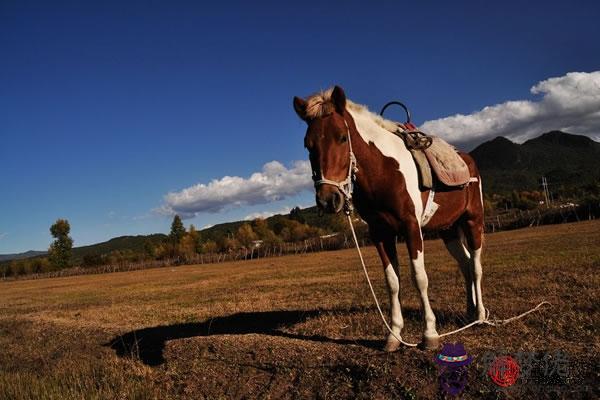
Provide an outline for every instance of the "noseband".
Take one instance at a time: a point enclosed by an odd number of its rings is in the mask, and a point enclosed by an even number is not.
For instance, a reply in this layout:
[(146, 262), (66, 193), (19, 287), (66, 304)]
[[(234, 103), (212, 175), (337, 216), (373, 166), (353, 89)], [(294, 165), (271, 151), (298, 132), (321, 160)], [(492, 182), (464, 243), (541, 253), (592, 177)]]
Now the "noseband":
[(346, 120), (344, 117), (344, 122), (347, 129), (348, 142), (349, 146), (349, 166), (347, 176), (344, 180), (338, 182), (324, 178), (321, 174), (320, 180), (315, 174), (313, 178), (315, 189), (322, 185), (326, 184), (334, 186), (340, 190), (344, 196), (344, 212), (349, 215), (353, 208), (351, 200), (352, 200), (352, 196), (355, 177), (356, 172), (358, 172), (357, 160), (353, 152), (350, 130)]

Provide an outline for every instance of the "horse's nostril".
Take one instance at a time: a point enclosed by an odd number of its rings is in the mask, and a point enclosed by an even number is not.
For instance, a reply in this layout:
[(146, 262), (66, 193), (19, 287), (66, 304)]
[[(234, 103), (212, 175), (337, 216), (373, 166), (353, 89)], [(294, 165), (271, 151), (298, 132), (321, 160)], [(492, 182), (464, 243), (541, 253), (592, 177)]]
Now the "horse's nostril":
[(334, 192), (333, 195), (333, 204), (334, 208), (336, 211), (339, 210), (342, 204), (342, 200), (343, 201), (341, 193), (337, 192)]
[(318, 196), (316, 198), (317, 206), (322, 209), (326, 209), (327, 207), (327, 201), (323, 200)]
[(316, 201), (318, 208), (326, 212), (332, 213), (335, 212), (339, 212), (343, 206), (344, 198), (342, 194), (336, 190), (328, 193), (322, 193), (316, 195)]

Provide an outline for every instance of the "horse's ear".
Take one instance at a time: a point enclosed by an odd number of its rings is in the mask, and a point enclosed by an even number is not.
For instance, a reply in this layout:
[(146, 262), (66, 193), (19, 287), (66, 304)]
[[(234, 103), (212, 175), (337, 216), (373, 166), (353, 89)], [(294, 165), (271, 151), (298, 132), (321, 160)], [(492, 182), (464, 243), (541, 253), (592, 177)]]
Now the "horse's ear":
[(295, 96), (293, 100), (293, 103), (294, 109), (297, 114), (302, 120), (306, 121), (307, 119), (306, 114), (307, 102), (303, 99)]
[(333, 90), (331, 97), (332, 101), (335, 106), (336, 110), (339, 114), (344, 115), (344, 113), (346, 105), (346, 96), (343, 89), (340, 87), (336, 85)]

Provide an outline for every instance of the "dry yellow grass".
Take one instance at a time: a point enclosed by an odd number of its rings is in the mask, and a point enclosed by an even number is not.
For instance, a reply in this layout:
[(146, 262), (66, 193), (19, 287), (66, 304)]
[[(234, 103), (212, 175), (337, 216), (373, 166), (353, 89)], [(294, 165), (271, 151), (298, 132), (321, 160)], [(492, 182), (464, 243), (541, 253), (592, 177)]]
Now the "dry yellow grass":
[[(49, 399), (114, 398), (427, 398), (439, 396), (434, 353), (406, 347), (391, 355), (380, 351), (385, 332), (374, 307), (354, 250), (346, 250), (224, 264), (176, 267), (109, 274), (0, 283), (0, 398), (45, 398)], [(598, 398), (598, 268), (600, 264), (600, 222), (594, 221), (489, 234), (484, 259), (484, 299), (493, 317), (504, 318), (520, 313), (545, 299), (553, 305), (504, 327), (477, 327), (451, 337), (450, 341), (461, 341), (474, 358), (464, 398), (522, 397), (539, 391), (538, 397)], [(569, 375), (542, 388), (521, 384), (502, 392), (487, 378), (481, 357), (487, 352), (545, 352), (559, 350), (568, 356)], [(427, 241), (426, 264), (430, 279), (430, 298), (442, 333), (464, 324), (464, 289), (461, 275), (440, 241)], [(401, 284), (406, 339), (414, 341), (420, 337), (421, 317), (418, 298), (403, 261)], [(374, 249), (366, 248), (366, 258), (380, 298), (388, 304), (382, 271)], [(406, 259), (404, 248), (400, 245), (402, 261)]]

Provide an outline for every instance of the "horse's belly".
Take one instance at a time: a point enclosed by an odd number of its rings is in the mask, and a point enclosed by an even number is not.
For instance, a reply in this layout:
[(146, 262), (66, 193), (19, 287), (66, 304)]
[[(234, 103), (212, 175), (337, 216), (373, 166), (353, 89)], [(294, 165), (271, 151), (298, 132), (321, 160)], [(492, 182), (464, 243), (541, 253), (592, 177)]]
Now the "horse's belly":
[(456, 222), (465, 211), (467, 204), (467, 197), (464, 190), (454, 190), (447, 192), (438, 192), (436, 193), (433, 201), (439, 206), (433, 215), (426, 224), (422, 226), (422, 230), (427, 232), (443, 230), (448, 228)]

